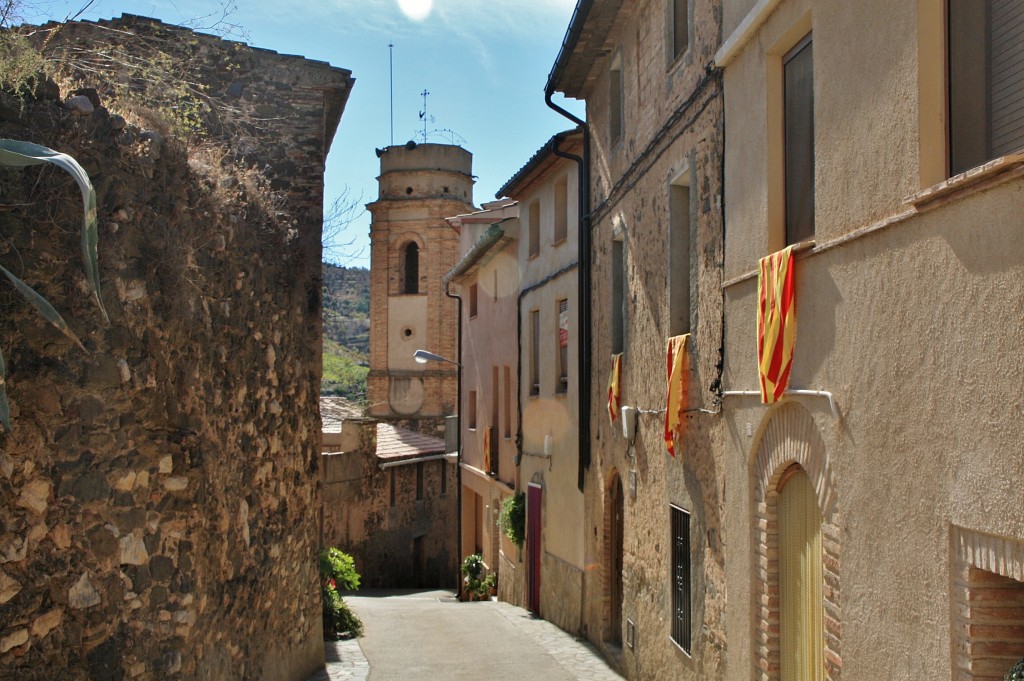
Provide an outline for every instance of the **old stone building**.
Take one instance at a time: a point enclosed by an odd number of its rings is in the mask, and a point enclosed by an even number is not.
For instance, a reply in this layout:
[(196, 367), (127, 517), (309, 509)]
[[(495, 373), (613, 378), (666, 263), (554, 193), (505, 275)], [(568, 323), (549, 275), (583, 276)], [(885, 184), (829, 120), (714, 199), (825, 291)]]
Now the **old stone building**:
[(518, 392), (516, 396), (519, 418), (516, 490), (526, 494), (527, 528), (525, 547), (515, 547), (503, 537), (498, 596), (523, 606), (568, 631), (578, 633), (582, 627), (584, 557), (583, 518), (583, 495), (578, 486), (579, 454), (579, 286), (579, 170), (582, 160), (582, 130), (569, 130), (553, 136), (497, 193), (517, 199), (520, 210), (520, 237), (516, 251), (519, 280), (514, 315), (518, 325)]
[(390, 146), (380, 151), (379, 198), (367, 206), (371, 213), (370, 370), (367, 381), (368, 415), (438, 436), (443, 434), (443, 418), (456, 413), (457, 371), (454, 365), (445, 363), (419, 364), (413, 360), (414, 351), (423, 348), (447, 358), (455, 358), (457, 350), (457, 302), (446, 295), (442, 277), (459, 258), (457, 234), (444, 218), (472, 211), (472, 155), (458, 146), (408, 143), (401, 146)]
[(451, 522), (456, 512), (457, 488), (456, 466), (446, 460), (444, 440), (373, 420), (342, 398), (322, 396), (321, 403), (323, 422), (321, 479), (323, 486), (322, 534), (324, 546), (338, 546), (354, 558), (363, 587), (378, 588), (454, 587), (457, 579), (457, 538)]
[[(0, 224), (6, 242), (0, 259), (39, 289), (66, 317), (86, 348), (74, 346), (9, 291), (3, 298), (3, 347), (14, 428), (0, 436), (0, 677), (21, 679), (304, 679), (323, 663), (317, 555), (320, 341), (320, 239), (324, 161), (353, 80), (344, 70), (127, 15), (118, 20), (68, 25), (47, 45), (56, 60), (62, 52), (97, 56), (83, 85), (94, 110), (62, 108), (55, 87), (43, 86), (0, 124), (0, 136), (37, 142), (75, 156), (93, 177), (97, 195), (100, 277), (109, 324), (86, 296), (74, 233), (82, 217), (81, 195), (65, 174), (36, 168), (4, 171)], [(102, 58), (157, 50), (189, 79), (206, 84), (208, 113), (215, 116), (253, 104), (273, 111), (249, 131), (247, 159), (267, 172), (229, 162), (240, 149), (223, 141), (215, 120), (197, 121), (208, 134), (206, 146), (189, 146), (165, 110), (138, 111), (117, 97), (120, 72)]]
[[(587, 201), (581, 257), (591, 274), (583, 309), (590, 308), (589, 332), (590, 378), (583, 386), (581, 425), (591, 436), (580, 456), (584, 502), (582, 534), (584, 560), (582, 625), (585, 635), (600, 646), (633, 679), (715, 679), (724, 674), (725, 613), (720, 422), (716, 417), (722, 344), (722, 94), (719, 76), (708, 67), (719, 45), (720, 3), (709, 0), (651, 0), (635, 3), (580, 0), (546, 88), (587, 102)], [(683, 351), (689, 366), (677, 372), (677, 399), (668, 402), (667, 348)], [(619, 370), (609, 401), (609, 379), (617, 362)], [(668, 453), (666, 429), (674, 441), (675, 456)]]
[[(1022, 3), (933, 1), (845, 3), (818, 0), (724, 1), (723, 44), (714, 61), (724, 72), (726, 131), (725, 390), (723, 435), (729, 636), (727, 679), (787, 679), (1000, 679), (1024, 653), (1024, 514), (1019, 483), (1024, 475), (1020, 428), (1024, 282), (1024, 243), (1019, 222), (1024, 170), (1020, 64), (1024, 57)], [(758, 396), (757, 320), (759, 259), (793, 246), (792, 278), (796, 331), (787, 390), (776, 404), (762, 404)], [(794, 586), (794, 572), (804, 573), (806, 588)]]
[(513, 324), (520, 281), (516, 252), (519, 233), (518, 207), (514, 201), (506, 199), (484, 204), (480, 211), (448, 218), (448, 223), (459, 233), (461, 257), (444, 276), (443, 283), (459, 295), (461, 302), (461, 349), (460, 462), (461, 504), (458, 529), (461, 557), (479, 552), (490, 572), (498, 574), (499, 587), (503, 581), (499, 569), (499, 546), (511, 544), (498, 529), (497, 522), (502, 500), (515, 492), (518, 480), (516, 436), (519, 419), (516, 398), (518, 390), (517, 337)]

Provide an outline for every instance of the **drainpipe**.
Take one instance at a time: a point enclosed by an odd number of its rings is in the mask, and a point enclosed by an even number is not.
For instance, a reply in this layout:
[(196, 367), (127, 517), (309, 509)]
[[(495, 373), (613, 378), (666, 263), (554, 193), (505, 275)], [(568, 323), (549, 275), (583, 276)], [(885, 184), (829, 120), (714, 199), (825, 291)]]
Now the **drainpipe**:
[(579, 126), (583, 134), (583, 158), (557, 151), (557, 141), (553, 150), (555, 154), (575, 161), (579, 169), (578, 194), (578, 243), (580, 267), (578, 273), (578, 307), (579, 313), (578, 346), (579, 406), (578, 452), (579, 456), (577, 485), (580, 491), (584, 491), (586, 471), (591, 463), (590, 437), (592, 377), (591, 372), (591, 255), (589, 201), (590, 179), (589, 175), (590, 159), (590, 135), (587, 123), (553, 102), (554, 86), (549, 82), (545, 90), (545, 103), (550, 108)]
[[(456, 543), (457, 551), (457, 562), (461, 565), (462, 555), (462, 503), (462, 436), (461, 403), (463, 387), (462, 368), (462, 348), (463, 342), (462, 333), (463, 319), (462, 300), (461, 295), (452, 294), (449, 289), (450, 282), (446, 281), (444, 293), (447, 297), (457, 301), (458, 308), (457, 337), (457, 401), (456, 412), (458, 416), (458, 426), (456, 435), (457, 501), (457, 539)], [(459, 571), (456, 572), (457, 593), (461, 598), (462, 592), (462, 581)]]

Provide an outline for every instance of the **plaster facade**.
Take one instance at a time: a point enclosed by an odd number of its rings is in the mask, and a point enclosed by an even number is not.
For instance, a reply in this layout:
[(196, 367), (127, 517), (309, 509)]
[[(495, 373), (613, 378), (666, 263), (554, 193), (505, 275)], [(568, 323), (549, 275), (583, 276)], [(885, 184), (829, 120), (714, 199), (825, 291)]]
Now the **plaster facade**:
[(461, 298), (463, 318), (461, 326), (462, 402), (460, 406), (462, 507), (461, 512), (461, 556), (480, 552), (489, 571), (498, 573), (499, 589), (503, 580), (499, 559), (499, 547), (509, 543), (496, 524), (502, 500), (515, 492), (518, 478), (518, 461), (515, 438), (519, 421), (515, 399), (518, 393), (517, 342), (509, 322), (515, 318), (520, 277), (516, 253), (520, 230), (517, 205), (511, 200), (484, 203), (483, 210), (450, 218), (449, 222), (459, 233), (461, 258), (445, 276), (444, 281), (451, 284)]
[(779, 167), (782, 55), (810, 31), (813, 43), (814, 244), (796, 259), (797, 334), (790, 388), (831, 391), (835, 409), (825, 397), (789, 395), (779, 407), (762, 407), (755, 396), (726, 396), (723, 411), (724, 484), (730, 492), (725, 506), (729, 639), (725, 679), (779, 679), (773, 516), (774, 487), (782, 470), (796, 461), (816, 484), (823, 525), (825, 679), (916, 678), (922, 673), (959, 680), (1000, 678), (1024, 652), (1024, 641), (982, 602), (995, 599), (1018, 604), (1022, 588), (1019, 555), (1024, 542), (1024, 516), (1017, 484), (1024, 469), (1018, 429), (1023, 362), (1020, 358), (1024, 244), (1020, 234), (1021, 158), (1013, 155), (948, 179), (947, 170), (945, 3), (934, 0), (907, 3), (788, 0), (756, 3), (726, 0), (727, 34), (716, 64), (724, 70), (726, 137), (725, 389), (738, 391), (757, 388), (756, 339), (757, 259), (782, 247)]
[[(725, 561), (720, 421), (708, 413), (717, 410), (722, 340), (722, 184), (723, 118), (721, 84), (717, 74), (706, 69), (719, 45), (721, 12), (718, 2), (695, 0), (687, 4), (686, 46), (676, 56), (672, 47), (672, 2), (580, 3), (548, 85), (561, 93), (586, 100), (590, 137), (590, 204), (588, 208), (592, 269), (592, 364), (590, 466), (585, 475), (583, 525), (583, 631), (632, 679), (716, 679), (725, 675)], [(672, 640), (671, 509), (674, 505), (690, 514), (690, 640)], [(667, 452), (663, 437), (666, 402), (666, 339), (689, 330), (689, 389), (674, 458)], [(611, 425), (606, 405), (613, 352), (623, 352), (621, 403), (638, 409), (635, 430), (624, 437), (621, 416)], [(673, 306), (681, 290), (688, 294), (685, 314)], [(673, 250), (674, 239), (689, 243), (686, 255)], [(689, 201), (673, 203), (674, 187), (680, 188)]]
[(443, 218), (472, 211), (472, 154), (456, 146), (411, 143), (380, 150), (379, 198), (366, 206), (371, 213), (370, 370), (367, 380), (368, 415), (378, 418), (401, 421), (408, 427), (442, 437), (444, 417), (456, 412), (457, 372), (454, 365), (439, 363), (424, 365), (414, 363), (413, 352), (422, 348), (451, 359), (457, 354), (457, 302), (445, 295), (442, 277), (459, 257), (457, 234)]
[[(529, 609), (567, 631), (578, 634), (582, 624), (584, 556), (583, 527), (583, 494), (577, 487), (579, 421), (578, 340), (579, 212), (578, 208), (579, 166), (572, 159), (556, 156), (554, 150), (578, 157), (582, 155), (582, 132), (577, 130), (557, 134), (500, 190), (519, 202), (521, 234), (516, 254), (521, 279), (515, 313), (519, 327), (518, 361), (520, 380), (517, 398), (522, 419), (518, 435), (520, 454), (517, 489), (524, 492), (529, 484), (539, 487), (541, 495), (540, 507), (528, 509), (528, 514), (539, 510), (541, 536), (536, 544), (527, 543), (525, 548), (503, 545), (502, 554), (514, 571), (502, 581), (514, 581), (498, 595)], [(531, 603), (530, 581), (540, 581)], [(529, 574), (532, 565), (539, 566), (539, 574)], [(539, 551), (539, 560), (534, 561), (530, 551)], [(535, 526), (528, 517), (527, 528)]]

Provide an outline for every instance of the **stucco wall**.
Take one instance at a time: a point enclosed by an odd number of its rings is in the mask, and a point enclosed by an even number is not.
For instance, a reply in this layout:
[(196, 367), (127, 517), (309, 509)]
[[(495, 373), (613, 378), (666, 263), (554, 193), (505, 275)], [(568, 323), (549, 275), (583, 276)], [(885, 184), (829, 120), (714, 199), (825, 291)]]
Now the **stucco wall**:
[[(1024, 363), (1019, 358), (1024, 241), (1019, 234), (1020, 177), (1010, 178), (978, 191), (952, 189), (933, 206), (916, 213), (902, 198), (922, 188), (922, 138), (941, 149), (945, 142), (921, 127), (921, 71), (918, 9), (933, 3), (875, 3), (855, 9), (830, 2), (784, 3), (725, 71), (727, 138), (726, 171), (727, 279), (751, 271), (769, 250), (770, 172), (761, 136), (768, 97), (762, 75), (768, 67), (764, 52), (809, 8), (814, 35), (817, 249), (796, 260), (797, 332), (791, 387), (833, 391), (839, 412), (834, 416), (823, 398), (793, 398), (811, 415), (831, 469), (840, 562), (837, 566), (841, 603), (839, 626), (828, 630), (841, 649), (829, 678), (913, 678), (923, 669), (941, 678), (954, 678), (954, 659), (963, 652), (951, 637), (964, 626), (969, 611), (956, 607), (953, 582), (963, 568), (951, 550), (958, 527), (1019, 546), (1024, 539), (1024, 519), (1017, 482), (1021, 476), (1020, 438), (1016, 428)], [(749, 679), (757, 663), (755, 586), (761, 574), (748, 549), (756, 514), (751, 502), (756, 474), (752, 457), (777, 411), (761, 407), (756, 398), (727, 398), (725, 413), (727, 507), (729, 656), (727, 679)], [(756, 388), (756, 279), (750, 278), (726, 287), (726, 389)], [(880, 227), (855, 239), (853, 231)]]

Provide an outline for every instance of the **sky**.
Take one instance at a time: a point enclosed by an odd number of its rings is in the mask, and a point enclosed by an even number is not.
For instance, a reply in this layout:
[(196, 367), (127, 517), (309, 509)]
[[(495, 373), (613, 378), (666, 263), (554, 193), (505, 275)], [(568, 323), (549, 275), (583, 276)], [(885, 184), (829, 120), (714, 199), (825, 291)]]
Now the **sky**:
[[(325, 260), (348, 266), (369, 267), (369, 214), (362, 207), (376, 198), (379, 161), (373, 149), (391, 144), (391, 84), (393, 71), (394, 144), (423, 140), (424, 89), (429, 92), (426, 101), (427, 142), (458, 144), (473, 153), (475, 206), (494, 199), (494, 194), (554, 133), (573, 127), (571, 122), (545, 106), (543, 88), (562, 43), (576, 0), (301, 0), (238, 0), (227, 21), (240, 25), (250, 45), (322, 61), (350, 70), (356, 81), (327, 160), (325, 205), (329, 207), (337, 196), (345, 196), (357, 206), (347, 226), (325, 249)], [(95, 0), (82, 19), (112, 18), (127, 13), (149, 16), (174, 25), (210, 15), (219, 16), (223, 5), (217, 0)], [(30, 19), (61, 19), (76, 12), (84, 2), (52, 1), (38, 6), (46, 15)], [(583, 118), (583, 103), (556, 96), (555, 101)], [(214, 19), (199, 20), (198, 26), (209, 25)]]

